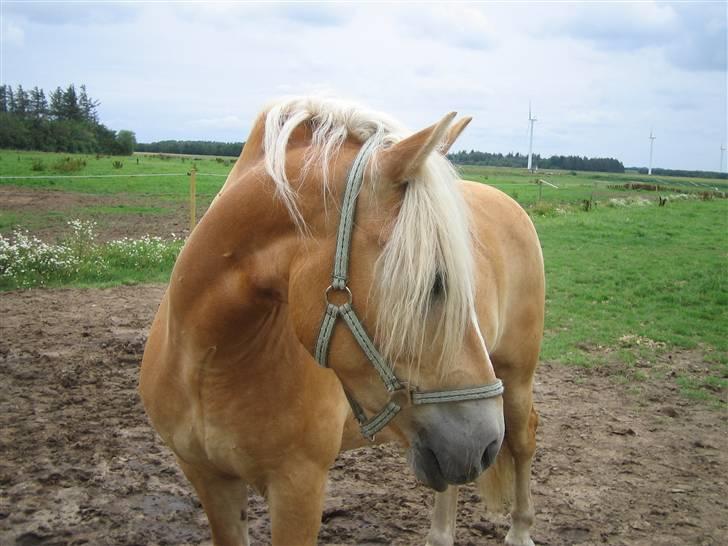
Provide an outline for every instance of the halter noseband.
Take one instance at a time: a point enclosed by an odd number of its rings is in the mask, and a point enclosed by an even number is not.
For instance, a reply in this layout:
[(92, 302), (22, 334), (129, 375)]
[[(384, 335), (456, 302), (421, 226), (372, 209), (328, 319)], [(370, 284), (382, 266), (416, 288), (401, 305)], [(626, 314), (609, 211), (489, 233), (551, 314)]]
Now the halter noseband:
[[(342, 206), (331, 285), (325, 290), (326, 309), (320, 328), (314, 356), (322, 367), (327, 367), (327, 355), (334, 326), (339, 316), (343, 319), (361, 348), (379, 375), (390, 396), (389, 401), (377, 414), (368, 419), (359, 403), (344, 389), (353, 413), (360, 425), (362, 435), (373, 441), (375, 434), (387, 425), (401, 409), (413, 405), (454, 402), (489, 398), (501, 395), (504, 389), (501, 380), (488, 385), (450, 390), (420, 392), (416, 389), (398, 380), (393, 371), (374, 345), (352, 307), (352, 294), (347, 284), (349, 253), (357, 198), (363, 181), (365, 168), (375, 139), (370, 138), (361, 148), (349, 172)], [(329, 295), (333, 291), (346, 292), (348, 302), (339, 305), (330, 302)]]

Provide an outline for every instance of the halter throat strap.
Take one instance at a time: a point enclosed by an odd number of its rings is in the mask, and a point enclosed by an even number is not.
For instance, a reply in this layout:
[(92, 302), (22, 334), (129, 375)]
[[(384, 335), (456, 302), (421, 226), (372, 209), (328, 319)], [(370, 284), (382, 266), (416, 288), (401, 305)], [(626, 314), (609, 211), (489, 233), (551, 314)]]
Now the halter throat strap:
[[(325, 291), (326, 309), (319, 331), (314, 356), (322, 367), (327, 367), (327, 360), (331, 337), (338, 318), (342, 318), (371, 364), (375, 369), (389, 394), (389, 400), (379, 412), (368, 418), (360, 404), (344, 389), (353, 413), (360, 425), (362, 434), (370, 440), (396, 416), (401, 409), (413, 405), (464, 401), (496, 397), (503, 393), (503, 383), (498, 379), (493, 384), (450, 390), (422, 392), (400, 381), (394, 373), (392, 367), (378, 351), (352, 306), (353, 295), (347, 285), (349, 256), (357, 199), (363, 182), (366, 166), (374, 148), (376, 139), (370, 138), (364, 144), (357, 155), (348, 174), (339, 223), (331, 284)], [(347, 300), (345, 304), (334, 304), (328, 299), (332, 291), (346, 292)]]

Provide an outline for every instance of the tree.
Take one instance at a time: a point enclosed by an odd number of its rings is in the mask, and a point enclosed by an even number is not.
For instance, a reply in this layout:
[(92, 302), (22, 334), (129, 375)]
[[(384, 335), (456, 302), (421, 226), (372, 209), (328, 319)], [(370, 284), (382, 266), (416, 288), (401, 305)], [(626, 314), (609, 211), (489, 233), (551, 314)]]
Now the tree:
[(6, 96), (7, 98), (7, 111), (10, 113), (14, 113), (15, 109), (15, 103), (14, 94), (11, 86), (7, 86)]
[(85, 84), (80, 85), (80, 92), (78, 101), (83, 119), (92, 123), (98, 123), (97, 107), (99, 106), (100, 102), (88, 97)]
[(31, 116), (37, 119), (41, 118), (45, 118), (48, 112), (48, 105), (43, 90), (36, 86), (30, 92), (30, 101), (29, 99), (30, 106), (29, 111)]
[(18, 85), (15, 93), (14, 100), (14, 106), (13, 113), (17, 115), (22, 118), (26, 117), (28, 113), (29, 107), (29, 99), (27, 93), (23, 90), (22, 85)]
[(98, 150), (107, 153), (116, 153), (116, 132), (108, 128), (102, 124), (97, 124), (95, 127), (95, 134)]
[(79, 105), (78, 98), (74, 85), (71, 83), (63, 94), (62, 111), (63, 109), (64, 119), (73, 120), (82, 120), (83, 118), (81, 109)]
[(135, 150), (138, 151), (181, 154), (208, 155), (227, 156), (239, 156), (243, 147), (244, 143), (238, 142), (190, 141), (166, 140), (157, 142), (147, 143), (137, 143)]
[(63, 104), (64, 100), (62, 88), (58, 87), (50, 94), (50, 102), (49, 113), (52, 118), (58, 120), (65, 119), (64, 114), (64, 109)]
[(120, 130), (116, 136), (116, 153), (123, 155), (130, 155), (133, 153), (136, 143), (135, 135), (134, 132), (126, 130)]
[(0, 113), (0, 148), (5, 148), (24, 149), (28, 148), (32, 141), (29, 129), (22, 118), (9, 112), (4, 113)]
[(132, 154), (136, 143), (134, 133), (130, 131), (123, 131), (118, 134), (99, 123), (96, 109), (99, 102), (89, 97), (85, 85), (80, 85), (80, 93), (72, 83), (64, 90), (60, 86), (50, 93), (50, 105), (44, 91), (36, 86), (27, 93), (20, 85), (15, 91), (8, 85), (0, 85), (0, 147), (54, 151), (92, 153), (97, 152)]
[(11, 86), (1, 85), (0, 88), (0, 112), (4, 113), (8, 111), (8, 98), (7, 93)]

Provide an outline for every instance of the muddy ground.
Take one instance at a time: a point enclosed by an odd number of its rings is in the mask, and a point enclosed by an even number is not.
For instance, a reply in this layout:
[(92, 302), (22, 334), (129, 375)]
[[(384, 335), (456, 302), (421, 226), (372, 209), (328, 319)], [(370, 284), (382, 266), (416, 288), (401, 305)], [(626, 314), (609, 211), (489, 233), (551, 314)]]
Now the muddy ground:
[[(165, 199), (155, 195), (144, 196), (137, 194), (95, 194), (19, 187), (10, 185), (0, 185), (0, 207), (3, 211), (18, 215), (20, 227), (27, 229), (35, 236), (47, 242), (52, 242), (70, 233), (67, 222), (73, 219), (90, 220), (96, 222), (96, 232), (101, 242), (124, 237), (137, 238), (147, 234), (168, 239), (173, 235), (182, 238), (187, 236), (189, 229), (189, 205), (184, 199), (169, 197)], [(211, 195), (199, 195), (197, 203), (197, 219), (201, 217), (212, 199)], [(0, 226), (0, 234), (10, 236), (15, 226)]]
[[(161, 444), (147, 422), (136, 392), (137, 374), (148, 326), (164, 289), (161, 285), (104, 289), (40, 290), (0, 293), (0, 544), (29, 546), (39, 544), (200, 544), (210, 540), (203, 511), (165, 446)], [(636, 384), (625, 383), (619, 363), (594, 371), (543, 363), (537, 376), (536, 399), (542, 419), (532, 485), (538, 520), (532, 533), (537, 544), (728, 545), (728, 449), (726, 413), (680, 396), (670, 375), (703, 366), (700, 351), (664, 353), (659, 364), (664, 372)], [(433, 495), (413, 479), (401, 454), (394, 447), (383, 446), (342, 454), (332, 470), (320, 544), (424, 544)], [(160, 206), (159, 198), (107, 196), (0, 186), (2, 208), (29, 221), (33, 234), (50, 241), (63, 236), (68, 218), (95, 219), (100, 240), (147, 234), (184, 236), (187, 222), (186, 204), (178, 201), (163, 202), (159, 212), (134, 212)], [(501, 544), (507, 527), (486, 517), (472, 487), (461, 489), (457, 544)], [(251, 536), (255, 544), (269, 543), (268, 519), (262, 498), (252, 495), (250, 512)], [(120, 202), (129, 209), (114, 213)], [(197, 217), (207, 204), (202, 199)]]
[[(158, 285), (104, 289), (68, 289), (0, 293), (0, 545), (112, 544), (116, 545), (199, 544), (210, 540), (204, 513), (169, 452), (148, 425), (136, 391), (137, 375), (147, 330), (164, 288)], [(538, 373), (536, 399), (541, 418), (533, 480), (537, 520), (532, 534), (537, 544), (728, 545), (728, 447), (725, 412), (681, 397), (669, 378), (629, 386), (615, 380), (616, 370), (593, 371), (543, 363)], [(342, 454), (331, 472), (326, 512), (320, 535), (320, 544), (423, 544), (429, 524), (431, 493), (415, 482), (402, 456), (395, 448), (384, 446)], [(501, 544), (507, 527), (487, 520), (473, 488), (464, 487), (460, 497), (457, 544)], [(249, 511), (253, 544), (269, 543), (269, 525), (263, 500), (254, 494)], [(700, 365), (700, 353), (676, 352), (662, 356), (667, 370)]]

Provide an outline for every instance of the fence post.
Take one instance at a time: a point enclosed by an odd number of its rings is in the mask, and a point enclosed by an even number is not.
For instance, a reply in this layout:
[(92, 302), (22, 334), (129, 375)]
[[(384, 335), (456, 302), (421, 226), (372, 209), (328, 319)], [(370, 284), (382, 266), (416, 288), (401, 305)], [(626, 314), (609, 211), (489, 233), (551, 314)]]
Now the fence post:
[(193, 167), (190, 173), (189, 196), (189, 232), (191, 233), (194, 228), (196, 224), (196, 169)]

